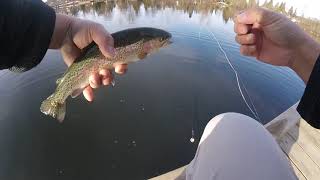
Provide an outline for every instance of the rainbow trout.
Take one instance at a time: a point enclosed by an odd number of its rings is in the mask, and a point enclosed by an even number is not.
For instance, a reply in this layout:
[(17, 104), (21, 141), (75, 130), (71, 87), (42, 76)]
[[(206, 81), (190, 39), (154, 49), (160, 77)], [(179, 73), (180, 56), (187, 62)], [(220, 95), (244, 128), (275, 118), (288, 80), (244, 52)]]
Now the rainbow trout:
[(67, 70), (62, 77), (57, 80), (57, 86), (55, 92), (42, 102), (40, 110), (43, 113), (57, 119), (59, 122), (63, 122), (66, 111), (66, 104), (65, 102), (68, 96), (76, 97), (82, 93), (83, 89), (89, 85), (89, 77), (92, 72), (96, 72), (103, 68), (112, 69), (115, 63), (132, 63), (144, 58), (149, 54), (162, 47), (166, 46), (170, 42), (171, 34), (163, 30), (152, 28), (134, 28), (117, 32), (112, 34), (114, 40), (115, 56), (112, 58), (106, 58), (100, 51), (98, 47), (95, 43), (92, 43), (83, 49), (81, 55), (76, 60)]

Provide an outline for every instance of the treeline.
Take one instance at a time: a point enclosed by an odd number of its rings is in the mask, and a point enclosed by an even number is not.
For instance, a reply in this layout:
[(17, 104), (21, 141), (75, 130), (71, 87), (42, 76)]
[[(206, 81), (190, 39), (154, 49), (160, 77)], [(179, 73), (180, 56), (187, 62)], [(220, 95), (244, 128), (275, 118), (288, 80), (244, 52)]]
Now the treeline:
[[(303, 29), (320, 42), (320, 22), (318, 19), (306, 18), (302, 16), (297, 16), (297, 9), (293, 7), (288, 8), (285, 2), (279, 3), (274, 3), (273, 0), (266, 1), (262, 4), (259, 5), (259, 0), (110, 0), (106, 1), (96, 0), (92, 0), (96, 3), (90, 3), (93, 1), (83, 0), (79, 0), (75, 2), (83, 5), (61, 8), (57, 9), (57, 11), (75, 15), (80, 11), (84, 13), (94, 10), (98, 14), (107, 16), (111, 14), (113, 10), (116, 6), (121, 10), (125, 11), (129, 10), (133, 10), (136, 15), (138, 14), (142, 5), (147, 10), (153, 12), (166, 8), (171, 8), (175, 10), (179, 10), (185, 12), (190, 18), (194, 13), (207, 14), (218, 13), (222, 13), (223, 20), (226, 22), (230, 21), (236, 13), (247, 8), (252, 7), (261, 6), (283, 14), (287, 16), (303, 28)], [(65, 3), (74, 2), (74, 0), (48, 0), (47, 3), (55, 8), (57, 4)], [(83, 2), (91, 2), (84, 5)], [(134, 18), (133, 16), (128, 18)]]

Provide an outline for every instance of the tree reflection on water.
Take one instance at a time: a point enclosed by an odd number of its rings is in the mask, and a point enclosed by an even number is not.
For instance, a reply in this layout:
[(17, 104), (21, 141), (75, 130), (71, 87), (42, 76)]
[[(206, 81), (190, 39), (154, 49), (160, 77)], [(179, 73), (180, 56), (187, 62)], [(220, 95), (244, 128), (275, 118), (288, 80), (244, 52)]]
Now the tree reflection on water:
[(74, 15), (75, 17), (79, 12), (86, 14), (92, 10), (100, 16), (110, 17), (113, 11), (116, 7), (123, 12), (128, 12), (127, 14), (129, 22), (133, 22), (140, 12), (140, 8), (143, 7), (147, 13), (155, 14), (156, 11), (168, 8), (175, 10), (183, 11), (185, 13), (191, 18), (195, 13), (203, 15), (209, 15), (213, 13), (217, 14), (221, 12), (224, 22), (226, 23), (230, 21), (236, 13), (250, 7), (261, 6), (284, 14), (294, 21), (319, 42), (320, 42), (320, 22), (318, 19), (310, 18), (306, 18), (302, 16), (297, 16), (297, 9), (294, 7), (286, 8), (286, 2), (278, 3), (274, 3), (273, 0), (266, 1), (259, 5), (259, 0), (137, 0), (133, 1), (123, 0), (107, 1), (96, 0), (92, 2), (87, 0), (73, 1), (75, 0), (48, 0), (46, 3), (55, 8), (57, 12)]

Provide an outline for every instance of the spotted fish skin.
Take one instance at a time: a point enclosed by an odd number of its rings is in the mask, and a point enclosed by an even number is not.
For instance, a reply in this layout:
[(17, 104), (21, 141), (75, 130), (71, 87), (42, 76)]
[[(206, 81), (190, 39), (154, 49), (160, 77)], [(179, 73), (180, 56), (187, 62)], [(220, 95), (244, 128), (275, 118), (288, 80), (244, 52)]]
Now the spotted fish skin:
[(125, 30), (112, 34), (115, 42), (115, 54), (113, 58), (106, 58), (101, 52), (96, 44), (92, 43), (82, 50), (82, 54), (76, 60), (67, 70), (61, 78), (57, 80), (57, 86), (55, 92), (42, 102), (40, 109), (43, 114), (49, 115), (61, 122), (64, 120), (66, 111), (66, 99), (70, 96), (75, 97), (81, 93), (85, 87), (89, 86), (89, 78), (90, 74), (106, 68), (112, 70), (115, 63), (120, 64), (128, 64), (144, 58), (148, 54), (153, 52), (158, 49), (167, 45), (171, 35), (167, 32), (159, 29), (151, 28), (136, 28)]

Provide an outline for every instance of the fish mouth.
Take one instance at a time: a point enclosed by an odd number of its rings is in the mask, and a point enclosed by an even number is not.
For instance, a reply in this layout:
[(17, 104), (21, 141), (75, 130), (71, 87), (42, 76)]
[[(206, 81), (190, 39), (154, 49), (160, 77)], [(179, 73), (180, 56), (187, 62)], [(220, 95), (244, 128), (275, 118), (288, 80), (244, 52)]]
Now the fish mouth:
[(171, 44), (172, 44), (172, 39), (171, 41), (172, 36), (171, 33), (164, 31), (162, 31), (162, 35), (160, 36), (162, 36), (160, 40), (162, 45), (163, 46), (167, 46)]
[(167, 40), (163, 40), (161, 43), (161, 45), (162, 47), (167, 46), (173, 43), (170, 39), (165, 39)]

